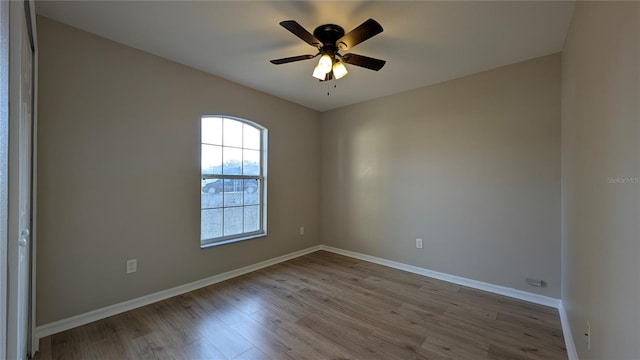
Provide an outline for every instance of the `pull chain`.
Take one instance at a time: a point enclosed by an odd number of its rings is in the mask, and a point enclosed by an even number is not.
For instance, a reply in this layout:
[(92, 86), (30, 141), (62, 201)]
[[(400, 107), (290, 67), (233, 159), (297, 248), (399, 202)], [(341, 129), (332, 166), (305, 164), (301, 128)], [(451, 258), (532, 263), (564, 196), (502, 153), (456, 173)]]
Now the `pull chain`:
[[(330, 96), (330, 86), (331, 88), (330, 84), (327, 84), (327, 96)], [(335, 78), (333, 81), (333, 89), (336, 89), (337, 87), (337, 86), (335, 82)]]

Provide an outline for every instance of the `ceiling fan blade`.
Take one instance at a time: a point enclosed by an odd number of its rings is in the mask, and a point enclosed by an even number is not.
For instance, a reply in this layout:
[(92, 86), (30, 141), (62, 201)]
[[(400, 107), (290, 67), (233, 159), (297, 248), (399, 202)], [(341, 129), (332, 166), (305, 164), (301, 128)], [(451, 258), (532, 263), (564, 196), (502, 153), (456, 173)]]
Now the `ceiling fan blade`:
[(274, 64), (278, 65), (292, 62), (311, 59), (317, 56), (318, 55), (302, 55), (298, 56), (283, 58), (271, 60), (269, 61), (273, 64)]
[(294, 20), (286, 20), (281, 22), (280, 21), (280, 25), (310, 45), (318, 48), (322, 46), (322, 43), (314, 36), (310, 33), (303, 27)]
[(381, 69), (386, 63), (386, 61), (374, 58), (364, 56), (350, 53), (348, 53), (342, 56), (342, 61), (349, 64), (362, 67), (373, 70), (377, 71)]
[(382, 32), (383, 30), (382, 26), (379, 23), (372, 19), (369, 19), (336, 41), (336, 45), (339, 49), (343, 50), (347, 50), (368, 39)]

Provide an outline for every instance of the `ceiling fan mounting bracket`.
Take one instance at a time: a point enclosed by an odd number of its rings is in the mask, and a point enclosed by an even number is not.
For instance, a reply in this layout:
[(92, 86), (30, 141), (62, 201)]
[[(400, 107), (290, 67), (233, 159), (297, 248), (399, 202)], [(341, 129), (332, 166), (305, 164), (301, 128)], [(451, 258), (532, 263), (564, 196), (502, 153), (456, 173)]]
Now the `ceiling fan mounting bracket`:
[(326, 47), (328, 46), (335, 47), (336, 41), (341, 38), (345, 35), (345, 31), (341, 26), (334, 24), (325, 24), (319, 26), (314, 30), (313, 34), (316, 38), (322, 42), (322, 47)]

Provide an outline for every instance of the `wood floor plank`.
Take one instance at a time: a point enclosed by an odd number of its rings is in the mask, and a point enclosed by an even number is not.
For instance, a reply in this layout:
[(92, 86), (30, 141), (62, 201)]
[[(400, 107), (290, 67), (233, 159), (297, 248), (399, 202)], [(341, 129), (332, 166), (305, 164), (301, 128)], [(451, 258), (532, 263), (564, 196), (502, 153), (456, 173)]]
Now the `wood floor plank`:
[(466, 341), (450, 337), (436, 335), (434, 336), (429, 336), (422, 345), (422, 348), (427, 349), (439, 355), (449, 359), (451, 358), (462, 359), (484, 359), (488, 354), (488, 348), (486, 349), (480, 346), (476, 346)]
[(181, 359), (222, 360), (227, 360), (227, 358), (212, 344), (205, 339), (200, 339), (184, 346), (176, 351), (174, 357)]
[(398, 359), (553, 359), (568, 359), (558, 313), (555, 309), (482, 291), (323, 251), (319, 251), (204, 288), (41, 339), (41, 352), (37, 354), (36, 360), (65, 359), (175, 359), (179, 360), (216, 359), (230, 360), (331, 359), (393, 360)]
[[(200, 331), (206, 339), (210, 342), (223, 354), (228, 358), (232, 359), (245, 352), (254, 346), (251, 342), (244, 337), (247, 334), (242, 334), (235, 331), (232, 326), (228, 325), (216, 317), (206, 317), (198, 326)], [(234, 324), (238, 323), (237, 320)]]
[(265, 310), (251, 315), (257, 321), (280, 337), (294, 340), (294, 346), (298, 352), (310, 354), (314, 354), (314, 358), (325, 359), (347, 359), (350, 357), (348, 352), (342, 348), (323, 341), (318, 341), (318, 335), (297, 324), (299, 318), (294, 321), (291, 321), (287, 314), (277, 309), (275, 310)]
[(241, 354), (237, 357), (232, 360), (271, 360), (271, 358), (262, 352), (258, 349), (254, 347)]
[(268, 328), (265, 327), (254, 319), (248, 316), (243, 316), (242, 320), (235, 323), (232, 327), (236, 332), (241, 334), (252, 343), (257, 349), (275, 359), (282, 359), (303, 360), (312, 359), (302, 352), (298, 352), (295, 347), (293, 339), (285, 337), (280, 337)]
[(329, 316), (322, 318), (312, 315), (310, 315), (299, 320), (297, 324), (309, 330), (318, 334), (319, 340), (331, 343), (347, 351), (356, 359), (398, 359), (397, 357), (390, 357), (386, 354), (382, 352), (368, 340), (368, 336), (373, 333), (365, 329), (355, 330), (346, 325), (341, 319)]

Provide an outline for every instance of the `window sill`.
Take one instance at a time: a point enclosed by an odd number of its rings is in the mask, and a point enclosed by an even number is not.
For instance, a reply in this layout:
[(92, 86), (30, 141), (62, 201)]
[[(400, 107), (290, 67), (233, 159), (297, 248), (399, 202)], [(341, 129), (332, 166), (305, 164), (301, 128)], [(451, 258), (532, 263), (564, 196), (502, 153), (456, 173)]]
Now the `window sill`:
[(266, 237), (268, 235), (265, 233), (261, 233), (259, 234), (251, 235), (243, 237), (235, 238), (214, 242), (202, 244), (201, 242), (200, 248), (202, 249), (219, 246), (243, 241), (262, 237)]

